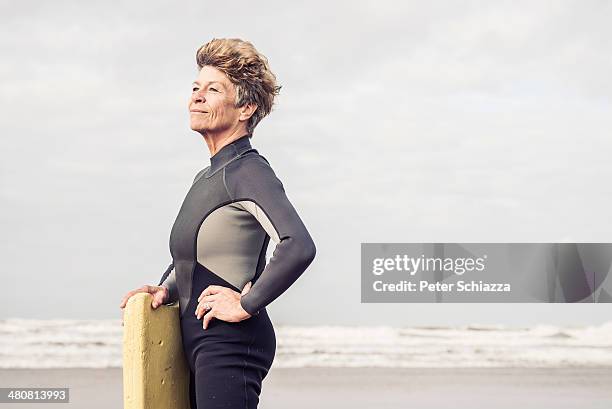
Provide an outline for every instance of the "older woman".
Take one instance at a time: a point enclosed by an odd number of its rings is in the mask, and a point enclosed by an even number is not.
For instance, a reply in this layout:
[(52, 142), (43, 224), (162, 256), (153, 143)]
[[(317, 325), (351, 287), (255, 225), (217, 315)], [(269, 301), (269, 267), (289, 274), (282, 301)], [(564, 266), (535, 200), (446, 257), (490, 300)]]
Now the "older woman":
[[(274, 330), (265, 307), (285, 291), (304, 272), (315, 256), (315, 246), (309, 233), (286, 195), (282, 184), (267, 161), (250, 143), (254, 129), (262, 118), (270, 113), (274, 98), (280, 89), (266, 59), (248, 42), (237, 39), (214, 39), (197, 50), (196, 57), (199, 73), (193, 85), (189, 106), (191, 128), (202, 135), (210, 151), (210, 165), (197, 173), (181, 207), (170, 234), (171, 263), (158, 286), (144, 286), (127, 294), (120, 305), (122, 309), (131, 295), (141, 291), (153, 294), (152, 308), (178, 301), (184, 351), (192, 372), (191, 385), (191, 408), (257, 408), (262, 383), (275, 357), (276, 340)], [(266, 249), (271, 238), (277, 244), (271, 260), (266, 264)]]

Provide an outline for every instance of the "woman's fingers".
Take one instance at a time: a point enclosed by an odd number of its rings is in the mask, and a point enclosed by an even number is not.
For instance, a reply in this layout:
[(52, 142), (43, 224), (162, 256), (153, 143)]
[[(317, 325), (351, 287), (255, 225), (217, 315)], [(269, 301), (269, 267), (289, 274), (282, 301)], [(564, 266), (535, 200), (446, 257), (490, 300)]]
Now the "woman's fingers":
[[(206, 295), (204, 290), (198, 298), (198, 305), (195, 312), (196, 317), (199, 319), (205, 311), (204, 312), (204, 307), (208, 304), (209, 308), (212, 308), (212, 304), (223, 296), (222, 292), (218, 292), (214, 294)], [(220, 288), (225, 288), (224, 286)]]
[(216, 294), (208, 295), (204, 295), (203, 292), (198, 298), (198, 302), (205, 301), (213, 301), (221, 296), (223, 295), (218, 293)]
[(141, 292), (137, 290), (133, 290), (133, 291), (128, 292), (121, 302), (120, 307), (121, 308), (123, 309), (126, 305), (130, 297), (139, 292)]
[(162, 304), (162, 300), (160, 296), (158, 294), (162, 293), (161, 292), (160, 290), (159, 292), (155, 293), (151, 304), (152, 308), (155, 309), (160, 305)]
[(195, 310), (195, 316), (199, 319), (203, 317), (203, 329), (206, 329), (213, 318), (232, 321), (233, 315), (234, 303), (239, 302), (240, 296), (246, 294), (250, 290), (252, 282), (248, 282), (244, 287), (240, 295), (235, 291), (229, 287), (217, 286), (213, 285), (208, 287), (202, 292), (198, 298), (198, 304)]
[(213, 302), (209, 301), (201, 301), (196, 308), (195, 313), (197, 319), (200, 319), (202, 315), (213, 308)]
[(156, 293), (161, 287), (147, 285), (143, 285), (143, 286), (137, 289), (128, 292), (126, 295), (122, 300), (119, 307), (123, 309), (126, 305), (129, 299), (130, 298), (134, 295), (141, 292), (146, 292), (155, 295)]
[(209, 312), (204, 315), (203, 324), (203, 329), (206, 330), (210, 321), (215, 317), (215, 309), (211, 309)]
[(153, 295), (152, 308), (155, 309), (164, 303), (166, 298), (167, 289), (162, 286), (158, 286)]
[(227, 287), (217, 286), (209, 286), (203, 291), (198, 298), (198, 306), (196, 307), (195, 314), (198, 319), (206, 312), (204, 307), (208, 305), (208, 309), (212, 308), (214, 302), (220, 300), (226, 296), (226, 291), (234, 291)]
[(227, 287), (215, 285), (211, 285), (202, 291), (201, 296), (210, 295), (225, 291), (230, 289)]

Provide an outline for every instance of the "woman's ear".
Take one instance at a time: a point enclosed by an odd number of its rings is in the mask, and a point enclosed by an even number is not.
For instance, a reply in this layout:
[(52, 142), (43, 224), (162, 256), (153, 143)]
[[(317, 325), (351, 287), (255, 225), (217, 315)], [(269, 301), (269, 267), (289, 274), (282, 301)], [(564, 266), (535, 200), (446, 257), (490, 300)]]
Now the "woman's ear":
[(241, 121), (245, 121), (249, 119), (254, 113), (257, 109), (258, 105), (254, 103), (250, 103), (246, 104), (240, 108), (240, 115), (239, 120)]

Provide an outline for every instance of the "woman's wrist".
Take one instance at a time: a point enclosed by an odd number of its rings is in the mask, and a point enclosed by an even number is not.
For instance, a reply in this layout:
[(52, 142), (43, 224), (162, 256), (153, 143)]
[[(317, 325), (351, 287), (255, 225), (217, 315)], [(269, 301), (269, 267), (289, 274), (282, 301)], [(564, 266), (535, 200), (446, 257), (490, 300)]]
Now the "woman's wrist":
[(256, 315), (260, 312), (259, 311), (252, 313), (245, 308), (244, 309), (243, 300), (244, 295), (241, 295), (239, 304), (242, 310), (247, 314), (248, 314), (248, 318), (253, 317), (251, 316)]

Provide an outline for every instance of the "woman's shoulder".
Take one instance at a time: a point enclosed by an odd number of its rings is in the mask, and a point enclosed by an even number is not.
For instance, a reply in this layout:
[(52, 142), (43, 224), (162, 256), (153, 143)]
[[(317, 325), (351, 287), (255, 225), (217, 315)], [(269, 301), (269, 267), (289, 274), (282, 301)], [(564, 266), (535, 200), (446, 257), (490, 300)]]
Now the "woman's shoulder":
[(249, 152), (231, 163), (226, 168), (225, 177), (226, 187), (232, 196), (244, 191), (264, 191), (270, 188), (282, 188), (282, 183), (277, 176), (269, 162), (265, 157), (256, 152)]
[(233, 173), (249, 173), (255, 175), (260, 175), (260, 176), (274, 172), (270, 163), (265, 157), (255, 150), (253, 150), (243, 155), (228, 165), (228, 170)]
[(198, 171), (193, 180), (192, 184), (195, 184), (207, 171), (210, 167), (210, 166), (205, 167), (205, 168)]

